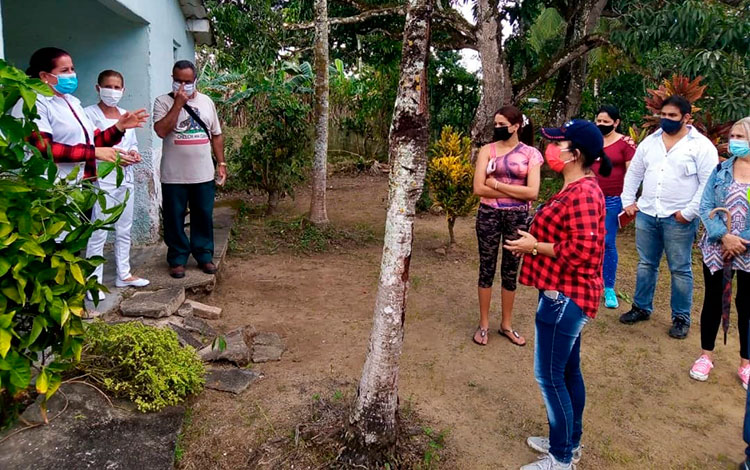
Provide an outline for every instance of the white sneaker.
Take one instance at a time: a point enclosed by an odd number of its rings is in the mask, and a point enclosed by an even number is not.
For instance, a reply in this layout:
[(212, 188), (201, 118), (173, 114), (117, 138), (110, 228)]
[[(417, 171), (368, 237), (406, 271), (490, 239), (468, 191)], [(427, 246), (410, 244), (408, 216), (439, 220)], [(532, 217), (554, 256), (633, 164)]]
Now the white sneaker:
[(548, 454), (539, 457), (537, 461), (523, 466), (519, 470), (576, 470), (576, 466), (572, 463), (564, 464), (557, 461), (555, 459), (552, 455)]
[[(532, 436), (532, 437), (527, 438), (527, 445), (534, 450), (541, 453), (548, 454), (550, 447), (550, 443), (548, 438)], [(575, 465), (580, 462), (582, 453), (582, 449), (580, 445), (572, 450), (572, 461)]]
[(150, 284), (149, 280), (141, 278), (136, 278), (130, 281), (126, 280), (121, 280), (118, 278), (115, 283), (116, 287), (144, 287)]
[[(103, 291), (98, 291), (98, 301), (100, 302), (104, 300), (105, 300), (106, 296)], [(86, 296), (88, 300), (93, 302), (95, 300), (94, 299), (90, 291), (87, 291)]]

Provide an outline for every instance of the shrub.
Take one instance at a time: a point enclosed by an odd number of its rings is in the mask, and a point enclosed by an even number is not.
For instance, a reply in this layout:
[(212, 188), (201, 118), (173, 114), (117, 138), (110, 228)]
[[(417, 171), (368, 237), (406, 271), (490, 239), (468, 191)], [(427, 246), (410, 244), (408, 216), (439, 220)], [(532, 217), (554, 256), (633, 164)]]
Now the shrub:
[(281, 86), (270, 88), (263, 98), (264, 103), (260, 107), (254, 124), (255, 130), (244, 136), (238, 150), (231, 155), (232, 169), (238, 184), (247, 190), (258, 189), (268, 193), (268, 213), (274, 212), (281, 197), (285, 195), (294, 195), (295, 186), (303, 181), (311, 161), (310, 136), (307, 119), (310, 109), (309, 105), (302, 101), (299, 95)]
[(453, 130), (450, 126), (445, 126), (442, 131), (440, 139), (433, 145), (432, 151), (433, 157), (429, 163), (426, 180), (432, 197), (445, 211), (447, 219), (451, 244), (455, 244), (454, 227), (457, 217), (468, 215), (477, 205), (478, 199), (473, 192), (473, 181), (474, 169), (470, 162), (471, 144), (470, 139)]
[[(104, 210), (110, 217), (105, 221), (91, 222), (85, 215), (98, 201), (104, 204), (104, 194), (88, 182), (71, 184), (77, 175), (74, 171), (67, 179), (57, 180), (57, 168), (48, 155), (43, 155), (25, 140), (37, 128), (33, 121), (37, 94), (52, 95), (49, 87), (36, 79), (30, 79), (21, 71), (0, 60), (0, 206), (0, 418), (3, 425), (14, 418), (17, 400), (22, 399), (31, 383), (31, 368), (37, 369), (36, 391), (49, 399), (60, 386), (62, 372), (80, 357), (84, 332), (84, 296), (87, 291), (95, 291), (101, 288), (90, 275), (103, 258), (86, 260), (79, 256), (94, 231), (110, 226), (121, 215), (123, 205)], [(16, 119), (11, 112), (20, 99), (24, 119)]]
[(175, 332), (167, 328), (155, 328), (134, 321), (125, 323), (110, 325), (103, 322), (94, 322), (88, 329), (83, 354), (79, 368), (115, 395), (127, 398), (133, 401), (141, 411), (158, 411), (165, 407), (177, 404), (190, 395), (201, 391), (205, 381), (205, 371), (202, 363), (191, 347), (184, 348), (180, 346)]

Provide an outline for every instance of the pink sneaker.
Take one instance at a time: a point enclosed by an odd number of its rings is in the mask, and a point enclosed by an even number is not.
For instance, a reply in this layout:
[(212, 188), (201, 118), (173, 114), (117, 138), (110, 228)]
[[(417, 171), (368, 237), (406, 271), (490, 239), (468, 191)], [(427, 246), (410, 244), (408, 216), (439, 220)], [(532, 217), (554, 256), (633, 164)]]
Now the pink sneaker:
[(738, 374), (741, 380), (743, 388), (746, 390), (748, 389), (748, 382), (750, 378), (750, 364), (743, 367), (738, 368)]
[[(694, 363), (690, 371), (690, 377), (696, 380), (701, 381), (706, 381), (712, 368), (714, 367), (713, 364), (708, 356), (704, 354), (699, 357)], [(750, 377), (750, 370), (748, 370), (748, 377)]]

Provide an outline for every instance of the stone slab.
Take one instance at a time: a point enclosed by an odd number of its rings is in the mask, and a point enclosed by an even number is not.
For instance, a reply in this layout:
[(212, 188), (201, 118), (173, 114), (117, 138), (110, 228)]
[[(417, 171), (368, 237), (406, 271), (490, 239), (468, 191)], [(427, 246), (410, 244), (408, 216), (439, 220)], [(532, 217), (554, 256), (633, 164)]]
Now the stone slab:
[(123, 301), (120, 306), (120, 311), (123, 316), (136, 317), (141, 317), (160, 318), (169, 316), (175, 313), (185, 300), (185, 289), (182, 287), (173, 287), (154, 291), (140, 292), (136, 293), (130, 298)]
[(206, 388), (238, 394), (247, 389), (251, 383), (252, 383), (263, 376), (256, 372), (250, 370), (233, 368), (229, 369), (223, 369), (213, 368), (208, 370), (208, 374), (206, 380)]
[[(43, 425), (14, 435), (0, 444), (0, 469), (8, 470), (23, 469), (45, 470), (76, 469), (140, 470), (172, 470), (174, 465), (174, 451), (183, 420), (185, 409), (181, 407), (170, 407), (158, 413), (143, 413), (135, 410), (132, 404), (126, 401), (114, 400), (114, 408), (94, 389), (85, 384), (64, 384), (48, 404), (48, 417), (54, 417), (64, 408), (67, 396), (68, 407), (60, 416)], [(38, 405), (34, 404), (22, 416), (33, 423), (39, 421)], [(14, 428), (0, 435), (0, 439), (25, 425), (19, 422)]]
[(200, 318), (191, 315), (183, 317), (183, 325), (187, 330), (201, 335), (210, 338), (217, 336), (217, 331), (209, 324), (204, 320)]
[(214, 348), (210, 345), (206, 346), (198, 352), (202, 360), (207, 361), (228, 361), (240, 366), (245, 366), (250, 362), (251, 356), (251, 351), (245, 339), (245, 335), (244, 328), (240, 328), (228, 333), (224, 336), (226, 343), (226, 348), (222, 351), (219, 350), (218, 346)]
[(179, 325), (171, 322), (168, 326), (174, 331), (176, 332), (179, 341), (182, 346), (189, 345), (193, 347), (196, 351), (201, 349), (205, 346), (200, 340), (196, 338), (186, 329)]
[(193, 312), (193, 308), (192, 305), (186, 302), (181, 306), (180, 306), (175, 314), (181, 317), (183, 317), (192, 316)]
[(186, 299), (184, 304), (190, 305), (192, 308), (193, 315), (200, 318), (212, 320), (215, 320), (220, 318), (222, 312), (222, 308), (209, 305), (190, 299)]
[(257, 363), (262, 363), (272, 361), (279, 361), (282, 355), (285, 350), (285, 346), (281, 338), (277, 333), (269, 332), (259, 332), (252, 337), (252, 362)]
[[(166, 260), (166, 246), (162, 242), (151, 245), (134, 245), (131, 249), (131, 264), (134, 274), (152, 281), (147, 289), (159, 289), (169, 287), (183, 287), (191, 294), (199, 297), (210, 294), (213, 290), (216, 284), (217, 275), (206, 274), (197, 268), (197, 264), (191, 257), (187, 265), (186, 277), (179, 279), (174, 279), (169, 276)], [(87, 309), (95, 308), (106, 315), (114, 315), (119, 310), (119, 306), (127, 292), (134, 292), (133, 288), (114, 288), (115, 277), (114, 262), (114, 256), (112, 245), (108, 245), (105, 250), (104, 284), (109, 287), (110, 291), (105, 300), (95, 307), (91, 301), (86, 301)], [(220, 271), (227, 250), (236, 211), (233, 207), (224, 205), (214, 207), (214, 262)]]

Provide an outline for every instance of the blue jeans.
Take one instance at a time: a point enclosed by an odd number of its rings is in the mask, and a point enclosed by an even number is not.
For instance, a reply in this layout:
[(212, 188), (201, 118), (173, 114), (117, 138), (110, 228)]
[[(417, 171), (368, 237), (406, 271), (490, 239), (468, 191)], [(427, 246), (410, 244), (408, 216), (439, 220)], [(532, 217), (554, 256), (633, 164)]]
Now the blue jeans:
[(606, 230), (604, 259), (603, 262), (603, 279), (605, 288), (615, 288), (616, 275), (618, 264), (618, 255), (616, 243), (616, 238), (619, 227), (618, 220), (618, 216), (623, 208), (620, 196), (605, 196), (606, 206), (605, 226)]
[(636, 219), (636, 246), (639, 256), (635, 291), (633, 305), (651, 314), (653, 310), (653, 299), (658, 276), (658, 270), (662, 255), (665, 252), (671, 276), (671, 299), (672, 321), (680, 319), (689, 325), (693, 290), (692, 255), (692, 246), (697, 232), (698, 222), (697, 218), (687, 224), (679, 223), (674, 216), (659, 218), (638, 212)]
[(545, 292), (540, 292), (539, 301), (535, 322), (535, 351), (534, 372), (545, 402), (549, 426), (550, 452), (558, 462), (571, 463), (573, 449), (580, 445), (582, 430), (582, 417), (585, 404), (585, 388), (580, 366), (580, 334), (588, 318), (573, 301), (561, 293), (557, 293), (556, 299), (552, 299)]

